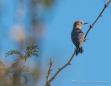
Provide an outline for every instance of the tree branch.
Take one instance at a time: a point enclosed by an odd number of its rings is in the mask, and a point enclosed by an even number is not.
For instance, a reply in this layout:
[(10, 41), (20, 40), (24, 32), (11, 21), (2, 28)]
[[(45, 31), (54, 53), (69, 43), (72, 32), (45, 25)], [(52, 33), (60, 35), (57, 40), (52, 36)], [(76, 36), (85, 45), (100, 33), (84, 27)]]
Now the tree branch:
[(88, 34), (91, 29), (99, 19), (101, 16), (102, 18), (102, 14), (107, 7), (111, 1), (111, 0), (109, 0), (109, 2), (108, 3), (104, 5), (104, 7), (99, 15), (92, 25), (90, 25), (88, 31), (86, 33), (85, 38), (86, 38)]
[[(76, 48), (73, 54), (69, 60), (65, 65), (58, 69), (58, 70), (50, 80), (47, 80), (50, 78), (48, 78), (50, 74), (51, 71), (49, 71), (47, 78), (46, 85), (47, 86), (50, 86), (50, 84), (61, 71), (69, 65), (70, 65), (72, 60), (76, 54)], [(92, 25), (91, 24), (88, 30), (85, 35), (85, 39), (86, 38), (88, 34), (91, 29), (102, 15), (102, 14), (107, 7), (111, 1), (111, 0), (108, 0), (110, 1), (106, 4), (105, 4), (103, 9), (97, 18)], [(51, 64), (49, 69), (50, 70), (51, 66)], [(48, 85), (47, 84), (48, 82)]]
[(71, 64), (71, 62), (74, 57), (76, 53), (76, 49), (75, 51), (68, 62), (63, 66), (60, 68), (58, 70), (55, 74), (49, 81), (50, 82), (55, 79), (55, 78), (59, 73), (60, 72), (66, 67)]
[(50, 57), (50, 64), (48, 65), (50, 65), (49, 69), (47, 73), (48, 74), (46, 78), (46, 86), (50, 86), (50, 84), (49, 80), (52, 69), (53, 62), (52, 61)]

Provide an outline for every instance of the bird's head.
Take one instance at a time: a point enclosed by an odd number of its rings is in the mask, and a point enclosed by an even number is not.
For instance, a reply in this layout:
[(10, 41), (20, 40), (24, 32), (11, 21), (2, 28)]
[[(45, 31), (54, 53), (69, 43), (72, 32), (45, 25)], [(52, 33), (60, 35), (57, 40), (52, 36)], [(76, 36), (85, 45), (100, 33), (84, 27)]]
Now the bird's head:
[(83, 23), (85, 22), (78, 20), (80, 21), (76, 21), (73, 26), (75, 28), (81, 29), (82, 26), (86, 24), (89, 24), (87, 23)]

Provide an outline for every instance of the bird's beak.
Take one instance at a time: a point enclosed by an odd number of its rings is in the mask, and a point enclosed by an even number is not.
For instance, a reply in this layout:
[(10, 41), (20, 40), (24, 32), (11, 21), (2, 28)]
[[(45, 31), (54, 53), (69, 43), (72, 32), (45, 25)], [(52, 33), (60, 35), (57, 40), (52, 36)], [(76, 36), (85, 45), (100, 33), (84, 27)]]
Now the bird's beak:
[(87, 24), (89, 23), (85, 23), (83, 25)]

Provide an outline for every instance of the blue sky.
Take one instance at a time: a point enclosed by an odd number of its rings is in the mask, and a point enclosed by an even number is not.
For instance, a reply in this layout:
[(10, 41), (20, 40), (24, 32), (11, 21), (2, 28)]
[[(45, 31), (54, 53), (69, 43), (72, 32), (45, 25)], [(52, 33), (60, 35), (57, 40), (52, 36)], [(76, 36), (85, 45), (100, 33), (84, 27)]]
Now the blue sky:
[[(108, 7), (103, 14), (103, 15), (95, 25), (90, 32), (87, 37), (88, 40), (84, 43), (83, 48), (84, 46), (84, 53), (79, 55), (72, 60), (72, 65), (67, 67), (61, 72), (60, 73), (52, 83), (52, 86), (101, 86), (110, 86), (111, 84), (111, 77), (110, 79), (111, 73), (111, 46), (111, 19), (111, 5), (108, 6)], [(82, 27), (82, 30), (86, 33), (89, 27), (89, 25), (92, 24), (99, 14), (103, 8), (104, 4), (108, 2), (105, 0), (84, 0), (86, 1), (80, 0), (61, 0), (59, 1), (58, 1), (54, 8), (54, 9), (50, 15), (46, 14), (46, 21), (48, 25), (47, 29), (47, 33), (45, 36), (44, 45), (44, 49), (41, 57), (43, 62), (43, 65), (46, 70), (48, 70), (49, 66), (49, 58), (52, 58), (53, 62), (54, 62), (52, 70), (51, 76), (57, 71), (59, 67), (63, 66), (70, 58), (74, 51), (75, 47), (72, 42), (71, 39), (71, 33), (73, 25), (73, 23), (77, 20), (81, 20), (90, 24), (86, 25)], [(7, 27), (11, 27), (13, 23), (13, 21), (11, 20), (14, 9), (13, 0), (10, 0), (9, 4), (6, 5), (10, 8), (7, 10), (9, 14), (4, 16), (6, 16), (3, 22), (4, 26)], [(97, 84), (91, 83), (87, 84), (81, 83), (71, 83), (72, 80), (78, 80), (82, 81), (83, 80), (87, 81), (91, 80), (96, 81), (107, 81), (107, 83), (103, 84)], [(46, 71), (40, 82), (40, 86), (44, 86), (46, 79)], [(6, 47), (5, 44), (6, 42), (10, 42), (10, 45), (13, 45), (13, 42), (8, 39), (4, 41), (2, 38), (4, 47)], [(12, 49), (13, 46), (9, 46), (8, 49)], [(5, 20), (7, 20), (8, 18), (9, 22)], [(6, 32), (5, 28), (4, 29)]]

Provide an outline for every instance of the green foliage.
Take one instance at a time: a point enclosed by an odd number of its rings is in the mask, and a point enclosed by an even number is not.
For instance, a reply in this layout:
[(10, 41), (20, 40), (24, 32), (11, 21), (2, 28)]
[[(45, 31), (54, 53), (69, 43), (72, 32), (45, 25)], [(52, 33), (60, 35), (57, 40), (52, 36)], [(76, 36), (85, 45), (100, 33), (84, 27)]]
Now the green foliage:
[(32, 45), (27, 46), (25, 53), (26, 53), (25, 56), (28, 57), (34, 56), (38, 56), (37, 51), (38, 53), (39, 48), (36, 46), (32, 44)]
[(38, 52), (39, 49), (36, 45), (32, 44), (33, 45), (30, 45), (26, 47), (25, 56), (20, 52), (16, 50), (10, 50), (7, 54), (6, 52), (6, 57), (10, 55), (16, 54), (20, 56), (28, 58), (29, 57), (34, 56), (38, 56), (37, 52)]
[(27, 84), (28, 80), (27, 76), (23, 75), (21, 75), (24, 79), (25, 80), (23, 84)]
[(22, 55), (19, 51), (15, 50), (10, 50), (7, 54), (6, 52), (6, 57), (10, 55), (16, 54), (20, 56), (21, 55)]
[[(35, 45), (34, 44), (27, 46), (25, 52), (24, 50), (25, 54), (25, 55), (20, 52), (16, 50), (10, 50), (7, 54), (6, 52), (6, 56), (12, 55), (15, 54), (19, 55), (19, 58), (15, 60), (17, 61), (13, 63), (9, 69), (9, 71), (7, 67), (7, 70), (3, 70), (8, 73), (7, 74), (7, 75), (11, 75), (12, 77), (12, 82), (11, 83), (15, 86), (22, 86), (22, 84), (27, 84), (28, 82), (28, 80), (27, 75), (23, 75), (22, 73), (27, 73), (29, 75), (33, 75), (29, 72), (31, 71), (27, 71), (29, 70), (25, 68), (25, 63), (27, 59), (28, 58), (32, 56), (38, 56), (37, 51), (38, 53), (39, 48)], [(22, 76), (24, 78), (24, 82), (21, 81)], [(4, 67), (4, 65), (0, 60), (0, 65), (1, 63)]]

